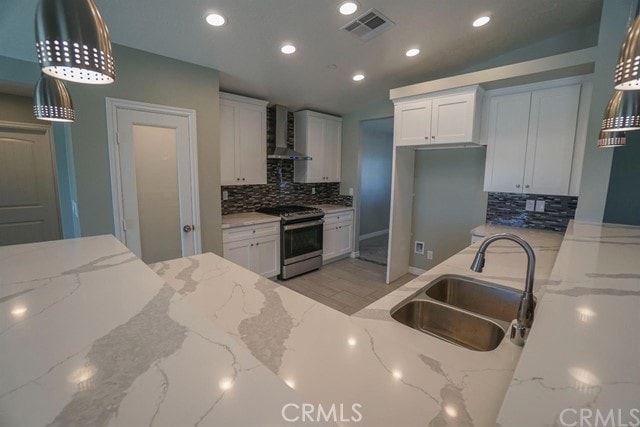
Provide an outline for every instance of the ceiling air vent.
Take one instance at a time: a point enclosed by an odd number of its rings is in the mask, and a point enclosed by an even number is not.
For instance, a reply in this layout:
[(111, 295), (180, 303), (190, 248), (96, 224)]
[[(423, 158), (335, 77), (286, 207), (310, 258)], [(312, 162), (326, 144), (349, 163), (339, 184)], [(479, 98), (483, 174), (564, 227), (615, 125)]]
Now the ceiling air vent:
[(355, 35), (363, 41), (368, 41), (388, 29), (393, 25), (393, 22), (378, 11), (374, 9), (371, 9), (366, 12), (341, 28)]

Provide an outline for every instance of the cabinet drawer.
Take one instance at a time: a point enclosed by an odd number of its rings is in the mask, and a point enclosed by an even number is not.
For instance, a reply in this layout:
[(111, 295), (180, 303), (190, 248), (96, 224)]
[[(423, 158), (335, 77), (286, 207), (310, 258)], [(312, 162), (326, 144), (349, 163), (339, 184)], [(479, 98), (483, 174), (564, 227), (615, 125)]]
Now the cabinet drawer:
[(232, 242), (255, 237), (259, 237), (273, 235), (279, 235), (280, 231), (280, 222), (274, 222), (272, 223), (260, 224), (248, 226), (234, 227), (223, 230), (223, 243)]
[(343, 211), (345, 212), (334, 213), (326, 215), (324, 219), (325, 221), (325, 225), (331, 224), (335, 224), (339, 222), (348, 221), (352, 221), (353, 219), (353, 211)]

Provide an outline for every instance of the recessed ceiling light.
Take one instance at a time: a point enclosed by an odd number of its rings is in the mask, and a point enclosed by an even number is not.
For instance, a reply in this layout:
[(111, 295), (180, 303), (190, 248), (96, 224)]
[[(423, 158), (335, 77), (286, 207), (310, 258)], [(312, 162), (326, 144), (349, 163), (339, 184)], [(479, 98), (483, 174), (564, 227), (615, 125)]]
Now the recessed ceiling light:
[(208, 24), (212, 26), (221, 26), (225, 24), (227, 22), (225, 17), (217, 13), (211, 13), (207, 15), (205, 19)]
[(414, 48), (407, 50), (405, 54), (406, 54), (407, 57), (412, 57), (417, 55), (420, 53), (420, 49)]
[(480, 27), (486, 25), (491, 19), (491, 17), (489, 16), (481, 16), (474, 21), (472, 25), (475, 27)]
[(345, 1), (339, 6), (339, 10), (341, 14), (346, 15), (350, 15), (356, 12), (358, 8), (358, 3), (354, 1)]
[(296, 51), (296, 47), (294, 45), (290, 44), (286, 44), (281, 47), (281, 52), (288, 55), (291, 54), (292, 54)]
[(356, 74), (351, 78), (355, 81), (361, 81), (365, 78), (364, 74), (359, 73), (357, 74)]

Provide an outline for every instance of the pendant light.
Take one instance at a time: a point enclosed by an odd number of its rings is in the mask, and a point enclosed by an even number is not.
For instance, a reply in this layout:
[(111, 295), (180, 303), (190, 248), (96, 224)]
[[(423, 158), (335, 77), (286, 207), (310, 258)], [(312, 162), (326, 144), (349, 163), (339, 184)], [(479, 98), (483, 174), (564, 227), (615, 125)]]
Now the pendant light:
[(605, 132), (601, 131), (599, 135), (597, 146), (601, 148), (613, 148), (622, 146), (626, 145), (626, 136), (625, 132)]
[(80, 83), (93, 84), (109, 84), (115, 80), (115, 70), (110, 37), (106, 26), (93, 0), (40, 0), (36, 8), (35, 21), (36, 48), (43, 73), (61, 79)]
[(43, 74), (35, 86), (34, 97), (34, 115), (37, 119), (50, 121), (67, 122), (72, 122), (76, 119), (71, 98), (63, 81), (57, 79), (47, 75)]
[(639, 14), (640, 10), (640, 2), (637, 3), (635, 17), (635, 21), (629, 30), (621, 48), (618, 61), (615, 70), (614, 82), (616, 90), (640, 90), (640, 18)]
[(627, 131), (640, 130), (640, 92), (636, 91), (615, 91), (606, 109), (602, 123), (601, 130), (605, 132)]

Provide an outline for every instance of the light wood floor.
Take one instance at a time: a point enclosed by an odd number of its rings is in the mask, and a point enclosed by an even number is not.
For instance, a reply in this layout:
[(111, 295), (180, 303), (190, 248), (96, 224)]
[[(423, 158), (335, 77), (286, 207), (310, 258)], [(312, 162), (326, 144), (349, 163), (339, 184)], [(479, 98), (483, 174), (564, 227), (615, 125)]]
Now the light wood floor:
[(362, 309), (378, 299), (384, 296), (413, 279), (415, 275), (407, 274), (388, 285), (385, 283), (386, 267), (381, 265), (357, 259), (346, 258), (326, 265), (320, 269), (288, 280), (279, 280), (278, 283), (341, 312), (350, 315)]

